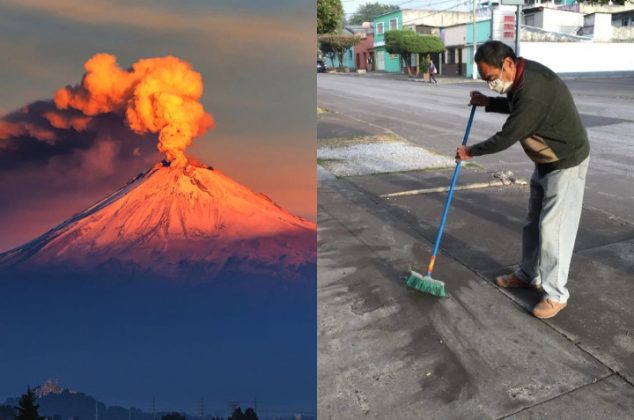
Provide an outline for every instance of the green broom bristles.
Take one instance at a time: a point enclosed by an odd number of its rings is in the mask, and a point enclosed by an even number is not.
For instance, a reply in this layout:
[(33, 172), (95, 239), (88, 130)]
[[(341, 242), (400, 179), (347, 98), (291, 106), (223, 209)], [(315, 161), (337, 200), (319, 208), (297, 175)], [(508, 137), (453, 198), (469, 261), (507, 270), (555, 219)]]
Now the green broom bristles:
[(431, 278), (431, 276), (424, 276), (414, 271), (410, 271), (406, 278), (406, 284), (410, 287), (425, 293), (427, 293), (435, 296), (444, 297), (446, 296), (445, 291), (445, 283), (441, 281)]

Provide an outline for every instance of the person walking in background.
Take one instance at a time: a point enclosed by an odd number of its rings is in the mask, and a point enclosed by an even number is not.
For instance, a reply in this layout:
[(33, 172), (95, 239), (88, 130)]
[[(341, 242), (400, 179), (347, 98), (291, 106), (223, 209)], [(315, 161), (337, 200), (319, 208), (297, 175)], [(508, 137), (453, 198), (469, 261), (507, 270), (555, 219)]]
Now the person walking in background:
[(433, 80), (433, 83), (437, 84), (437, 81), (434, 75), (437, 74), (437, 68), (436, 68), (434, 63), (428, 55), (428, 61), (429, 63), (428, 68), (430, 81), (428, 82), (432, 83)]
[(527, 220), (522, 233), (522, 259), (518, 269), (510, 274), (498, 276), (494, 282), (502, 288), (531, 287), (543, 290), (543, 298), (531, 311), (538, 318), (550, 318), (566, 307), (569, 295), (566, 285), (581, 213), (589, 155), (589, 141), (571, 94), (564, 82), (551, 70), (539, 63), (516, 57), (512, 49), (499, 41), (489, 41), (478, 48), (475, 57), (479, 73), (490, 89), (507, 97), (490, 97), (476, 91), (471, 92), (470, 104), (485, 107), (486, 112), (497, 112), (510, 114), (501, 130), (487, 140), (471, 146), (458, 146), (455, 159), (467, 160), (472, 157), (500, 152), (518, 141), (535, 166), (530, 183), (530, 194)]

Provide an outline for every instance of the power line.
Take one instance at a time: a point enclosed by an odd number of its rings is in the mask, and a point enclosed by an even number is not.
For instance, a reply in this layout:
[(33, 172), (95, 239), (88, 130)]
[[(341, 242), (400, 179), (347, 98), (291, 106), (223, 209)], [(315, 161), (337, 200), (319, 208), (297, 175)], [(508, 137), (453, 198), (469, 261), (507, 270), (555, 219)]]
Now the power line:
[[(445, 3), (450, 3), (458, 1), (458, 3), (450, 7), (444, 9), (438, 10), (430, 10), (428, 14), (418, 16), (414, 18), (407, 20), (403, 20), (401, 23), (402, 26), (412, 23), (415, 23), (421, 19), (436, 15), (442, 13), (455, 9), (459, 7), (467, 5), (472, 3), (472, 0), (467, 0), (460, 2), (460, 0), (443, 0), (435, 4), (437, 5)], [(424, 9), (420, 9), (420, 11), (425, 11)], [(418, 10), (416, 9), (409, 9), (412, 10)], [(468, 14), (469, 12), (464, 11)], [(419, 0), (412, 0), (417, 1)]]
[[(407, 0), (400, 3), (394, 4), (389, 4), (389, 6), (397, 6), (399, 7), (405, 4), (415, 2), (429, 2), (431, 7), (431, 0)], [(347, 15), (352, 15), (358, 13), (358, 8), (357, 11), (353, 12), (345, 13)], [(438, 4), (445, 3), (449, 1), (456, 1), (454, 0), (444, 0), (439, 2), (438, 3)], [(398, 10), (393, 10), (396, 11)]]

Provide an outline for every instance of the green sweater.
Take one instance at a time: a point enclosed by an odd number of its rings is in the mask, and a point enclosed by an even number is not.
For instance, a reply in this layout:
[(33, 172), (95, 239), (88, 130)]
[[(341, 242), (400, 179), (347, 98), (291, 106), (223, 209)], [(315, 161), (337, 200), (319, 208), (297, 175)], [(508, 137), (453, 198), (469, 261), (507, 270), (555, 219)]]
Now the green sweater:
[(548, 68), (534, 61), (521, 59), (517, 62), (523, 66), (523, 73), (506, 97), (490, 97), (490, 105), (485, 108), (487, 112), (509, 113), (509, 115), (501, 130), (487, 140), (472, 146), (469, 153), (473, 156), (477, 156), (499, 152), (519, 141), (527, 154), (536, 164), (539, 172), (547, 173), (557, 169), (569, 168), (578, 165), (589, 156), (589, 144), (586, 131), (583, 126), (570, 92), (562, 80)]

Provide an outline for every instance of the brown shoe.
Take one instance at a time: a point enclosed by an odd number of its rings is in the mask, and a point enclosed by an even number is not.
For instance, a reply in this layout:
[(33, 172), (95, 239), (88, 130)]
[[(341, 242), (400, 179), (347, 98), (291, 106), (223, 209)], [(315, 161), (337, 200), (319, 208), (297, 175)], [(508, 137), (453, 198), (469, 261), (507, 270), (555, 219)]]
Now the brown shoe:
[(496, 285), (503, 288), (533, 288), (537, 289), (541, 288), (537, 285), (532, 285), (524, 281), (517, 276), (513, 273), (509, 274), (496, 277), (495, 282)]
[(553, 301), (547, 298), (543, 298), (533, 309), (532, 314), (536, 317), (542, 319), (546, 319), (554, 317), (558, 313), (568, 305), (565, 303), (561, 303)]

